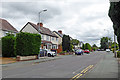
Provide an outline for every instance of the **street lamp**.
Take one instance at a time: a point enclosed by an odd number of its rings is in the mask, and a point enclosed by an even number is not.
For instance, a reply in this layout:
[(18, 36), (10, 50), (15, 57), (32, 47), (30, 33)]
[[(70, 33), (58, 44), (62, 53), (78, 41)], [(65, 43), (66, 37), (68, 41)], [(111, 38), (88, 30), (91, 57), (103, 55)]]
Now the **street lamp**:
[(43, 10), (38, 13), (39, 15), (39, 24), (38, 22), (39, 26), (39, 32), (40, 30), (40, 13), (47, 11), (47, 9)]
[[(39, 15), (39, 19), (38, 24), (39, 26), (38, 25), (39, 31), (41, 31), (40, 28), (40, 15), (43, 11), (44, 12), (48, 10), (47, 9), (43, 10), (38, 13)], [(44, 51), (44, 55), (45, 57), (45, 53)]]
[[(116, 37), (114, 32), (114, 57), (117, 57), (116, 48)], [(107, 31), (108, 31), (108, 37), (109, 39), (109, 30), (103, 29)], [(110, 40), (108, 40), (108, 41), (109, 41)], [(108, 45), (109, 47), (109, 44)]]
[(108, 33), (108, 49), (109, 47), (109, 30), (105, 29), (104, 28), (104, 32), (106, 30)]

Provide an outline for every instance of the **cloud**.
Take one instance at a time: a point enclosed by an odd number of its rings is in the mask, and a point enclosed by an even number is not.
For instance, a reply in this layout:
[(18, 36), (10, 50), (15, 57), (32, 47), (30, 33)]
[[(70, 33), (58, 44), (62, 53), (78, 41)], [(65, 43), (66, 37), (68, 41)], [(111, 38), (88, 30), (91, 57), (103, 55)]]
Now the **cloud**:
[(107, 36), (107, 32), (103, 30), (106, 29), (107, 29), (111, 31), (111, 33), (109, 34), (113, 39), (113, 32), (112, 23), (108, 16), (109, 5), (109, 1), (99, 0), (86, 1), (84, 0), (50, 0), (52, 1), (46, 0), (41, 0), (31, 1), (25, 0), (20, 2), (19, 0), (18, 1), (17, 3), (16, 1), (10, 2), (2, 2), (2, 18), (4, 18), (10, 22), (13, 26), (19, 30), (29, 21), (30, 21), (36, 24), (38, 21), (38, 12), (44, 9), (48, 9), (46, 10), (48, 11), (41, 13), (41, 21), (45, 24), (43, 25), (53, 31), (56, 30), (56, 31), (61, 30), (62, 30), (64, 34), (67, 34), (74, 38), (76, 38), (81, 41), (88, 42), (91, 44), (92, 44), (96, 43), (99, 47), (100, 44), (99, 43), (100, 38), (104, 36)]

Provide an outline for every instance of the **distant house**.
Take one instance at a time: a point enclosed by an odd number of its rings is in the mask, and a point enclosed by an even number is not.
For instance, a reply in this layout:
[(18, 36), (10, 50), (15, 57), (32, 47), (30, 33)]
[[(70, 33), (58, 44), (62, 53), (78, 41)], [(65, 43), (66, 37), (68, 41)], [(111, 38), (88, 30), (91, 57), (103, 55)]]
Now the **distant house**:
[(59, 53), (62, 52), (62, 41), (63, 35), (61, 30), (60, 29), (57, 33), (57, 31), (53, 31), (54, 34), (57, 35), (58, 39), (58, 48), (57, 52)]
[(18, 32), (8, 21), (4, 19), (0, 19), (0, 38), (6, 36), (6, 33), (12, 32), (10, 33), (16, 34)]
[[(55, 49), (55, 51), (58, 47), (58, 38), (50, 29), (43, 27), (43, 23), (34, 24), (34, 23), (29, 22), (19, 31), (22, 32), (27, 32), (32, 33), (36, 33), (40, 34), (42, 39), (41, 44), (41, 48), (44, 49)], [(40, 29), (39, 27), (40, 25)]]

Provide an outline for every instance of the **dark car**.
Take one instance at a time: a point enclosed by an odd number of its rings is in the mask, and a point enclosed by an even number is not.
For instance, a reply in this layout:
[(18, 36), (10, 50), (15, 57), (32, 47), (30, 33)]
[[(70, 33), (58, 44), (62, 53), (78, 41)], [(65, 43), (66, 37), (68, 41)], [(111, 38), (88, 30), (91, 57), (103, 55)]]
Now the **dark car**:
[(83, 55), (83, 51), (80, 49), (79, 49), (75, 51), (75, 55)]

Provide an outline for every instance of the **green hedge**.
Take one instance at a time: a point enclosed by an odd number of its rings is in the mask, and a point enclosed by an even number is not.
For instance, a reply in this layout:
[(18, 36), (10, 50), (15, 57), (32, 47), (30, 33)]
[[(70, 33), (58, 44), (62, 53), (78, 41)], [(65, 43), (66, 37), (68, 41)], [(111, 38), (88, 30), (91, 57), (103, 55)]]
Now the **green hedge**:
[(117, 52), (117, 57), (119, 57), (120, 59), (120, 51)]
[(26, 33), (20, 32), (22, 33), (18, 33), (16, 36), (16, 51), (17, 55), (24, 56), (36, 55), (39, 54), (40, 47), (41, 43), (41, 36), (38, 34)]
[(5, 57), (15, 57), (16, 56), (15, 49), (15, 45), (14, 47), (15, 43), (15, 39), (14, 35), (9, 35), (2, 38), (2, 56)]

